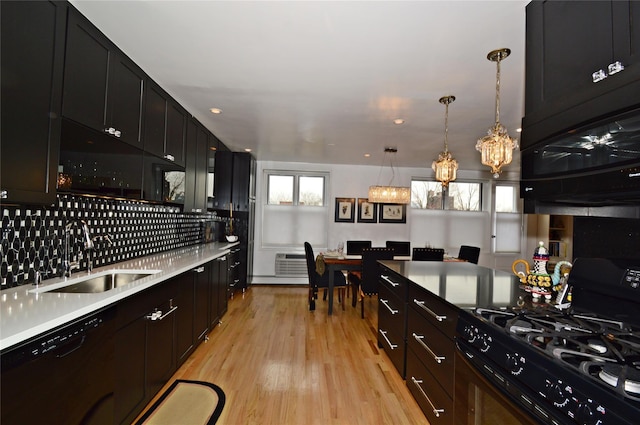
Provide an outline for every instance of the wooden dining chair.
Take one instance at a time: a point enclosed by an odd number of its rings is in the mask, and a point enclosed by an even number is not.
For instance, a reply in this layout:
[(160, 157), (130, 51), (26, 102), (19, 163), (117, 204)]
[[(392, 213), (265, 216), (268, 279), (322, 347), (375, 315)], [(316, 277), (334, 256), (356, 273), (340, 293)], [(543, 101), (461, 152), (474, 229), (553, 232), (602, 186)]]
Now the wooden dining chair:
[(412, 261), (444, 261), (444, 249), (440, 248), (427, 248), (417, 247), (413, 248)]
[[(309, 310), (315, 310), (315, 301), (317, 298), (317, 293), (319, 288), (327, 289), (329, 285), (329, 275), (325, 270), (321, 275), (317, 270), (317, 265), (311, 245), (307, 242), (304, 243), (305, 250), (305, 254), (308, 272), (309, 286), (308, 300), (309, 304)], [(342, 305), (342, 309), (344, 310), (345, 295), (345, 289), (347, 285), (344, 275), (341, 271), (335, 271), (334, 276), (334, 287), (338, 289), (338, 298)]]
[(393, 259), (394, 253), (394, 248), (378, 247), (373, 248), (367, 248), (362, 251), (362, 272), (360, 284), (361, 312), (361, 317), (364, 318), (364, 303), (366, 295), (370, 296), (378, 294), (380, 274), (378, 260), (388, 260)]
[(457, 258), (471, 263), (478, 264), (480, 249), (479, 247), (465, 245), (461, 245)]

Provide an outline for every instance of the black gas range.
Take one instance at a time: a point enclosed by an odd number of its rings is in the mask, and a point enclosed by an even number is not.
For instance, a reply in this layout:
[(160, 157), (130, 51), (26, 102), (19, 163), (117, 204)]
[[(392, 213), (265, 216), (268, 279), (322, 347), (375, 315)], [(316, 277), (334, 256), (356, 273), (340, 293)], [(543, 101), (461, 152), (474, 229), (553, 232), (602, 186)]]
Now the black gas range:
[(518, 406), (519, 410), (543, 424), (640, 424), (640, 260), (576, 259), (567, 283), (572, 290), (572, 301), (569, 309), (561, 310), (549, 304), (534, 304), (523, 297), (515, 306), (504, 308), (479, 308), (461, 313), (457, 326), (456, 344), (464, 359), (478, 371), (496, 388)]

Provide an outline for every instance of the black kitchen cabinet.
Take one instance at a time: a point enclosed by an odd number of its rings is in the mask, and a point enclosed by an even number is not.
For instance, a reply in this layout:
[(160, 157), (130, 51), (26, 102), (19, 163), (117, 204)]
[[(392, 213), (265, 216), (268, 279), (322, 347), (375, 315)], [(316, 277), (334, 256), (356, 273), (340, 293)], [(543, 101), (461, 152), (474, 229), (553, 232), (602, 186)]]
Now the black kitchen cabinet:
[(408, 285), (407, 280), (390, 273), (388, 269), (381, 269), (381, 273), (379, 281), (378, 312), (378, 347), (383, 348), (391, 360), (401, 376), (405, 379), (406, 345), (407, 288)]
[(207, 168), (208, 158), (207, 153), (209, 145), (209, 131), (196, 120), (192, 117), (187, 124), (187, 131), (185, 189), (185, 199), (184, 212), (201, 212), (206, 211), (207, 203), (207, 189), (206, 191), (208, 173)]
[(67, 41), (64, 73), (63, 116), (93, 129), (137, 146), (142, 147), (142, 121), (144, 86), (146, 77), (145, 73), (123, 53), (101, 32), (74, 8), (70, 5), (67, 32)]
[(227, 310), (228, 296), (228, 269), (229, 265), (228, 256), (223, 256), (211, 262), (210, 275), (210, 294), (209, 315), (210, 329), (213, 329), (221, 320), (221, 319)]
[(233, 203), (233, 211), (238, 211), (249, 212), (250, 208), (250, 201), (255, 199), (255, 183), (256, 163), (254, 157), (249, 153), (241, 152), (219, 151), (216, 154), (216, 169), (215, 188), (214, 192), (215, 198), (213, 205), (215, 209), (230, 210), (230, 203)]
[(40, 1), (36, 2), (12, 1), (1, 1), (0, 5), (1, 23), (0, 45), (1, 79), (0, 106), (1, 118), (0, 149), (2, 153), (0, 163), (0, 203), (53, 204), (55, 200), (60, 136), (65, 39), (67, 2)]
[(178, 289), (181, 282), (179, 277), (159, 284), (119, 303), (117, 320), (120, 327), (116, 333), (116, 346), (115, 409), (116, 423), (128, 424), (139, 414), (146, 405), (164, 385), (176, 370), (176, 330), (178, 323), (177, 311), (190, 308), (179, 305)]
[(209, 317), (210, 283), (210, 272), (211, 264), (207, 263), (198, 267), (193, 270), (194, 284), (194, 292), (195, 296), (194, 303), (194, 334), (197, 340), (201, 341), (205, 340), (209, 329), (210, 322)]
[(640, 43), (640, 29), (632, 24), (640, 22), (640, 3), (632, 1), (533, 1), (526, 7), (526, 56), (525, 115), (523, 121), (522, 148), (526, 148), (548, 137), (568, 129), (573, 126), (634, 106), (640, 94), (640, 52), (637, 48)]
[(194, 335), (195, 328), (194, 323), (194, 308), (195, 288), (193, 284), (193, 275), (190, 273), (184, 273), (178, 277), (179, 281), (178, 297), (178, 301), (177, 322), (176, 342), (177, 358), (177, 366), (180, 367), (193, 351), (195, 348), (195, 343), (196, 339)]
[(185, 167), (185, 160), (186, 129), (188, 117), (187, 112), (159, 86), (148, 79), (145, 94), (144, 131), (144, 150), (174, 163), (179, 166)]
[(242, 288), (241, 271), (241, 260), (240, 256), (241, 252), (241, 248), (240, 245), (235, 245), (237, 246), (231, 247), (230, 252), (228, 256), (229, 261), (228, 270), (228, 288), (230, 296), (233, 297), (235, 290)]

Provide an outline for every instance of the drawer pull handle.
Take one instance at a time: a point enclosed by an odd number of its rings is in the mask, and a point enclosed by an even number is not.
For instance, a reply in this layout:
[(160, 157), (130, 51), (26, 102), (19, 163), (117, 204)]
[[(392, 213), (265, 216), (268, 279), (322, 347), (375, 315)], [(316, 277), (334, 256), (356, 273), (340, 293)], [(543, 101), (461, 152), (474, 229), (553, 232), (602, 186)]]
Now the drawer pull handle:
[(151, 313), (146, 316), (146, 318), (152, 321), (160, 321), (162, 320), (171, 314), (176, 310), (177, 310), (178, 306), (173, 306), (171, 309), (164, 314), (163, 315), (161, 311), (158, 311)]
[(413, 335), (414, 339), (426, 350), (427, 350), (434, 359), (438, 364), (442, 363), (446, 358), (445, 356), (437, 356), (423, 341), (424, 337), (423, 335), (419, 335), (414, 332)]
[(399, 313), (399, 310), (395, 310), (390, 307), (388, 303), (388, 300), (382, 299), (380, 299), (380, 302), (389, 310), (392, 315)]
[(193, 271), (197, 273), (201, 273), (205, 271), (205, 267), (203, 266), (201, 267), (199, 267), (193, 270)]
[(398, 347), (398, 345), (396, 344), (391, 343), (386, 334), (387, 334), (387, 331), (381, 330), (379, 330), (380, 333), (386, 341), (389, 346), (392, 350)]
[(435, 416), (438, 417), (445, 412), (445, 409), (438, 409), (436, 408), (420, 385), (424, 381), (420, 380), (419, 380), (412, 376), (411, 379), (414, 384), (420, 391), (430, 405)]
[(438, 315), (434, 312), (424, 305), (424, 301), (423, 301), (415, 299), (412, 301), (426, 311), (436, 319), (436, 320), (441, 322), (447, 319), (447, 315)]
[(381, 278), (387, 282), (395, 288), (396, 287), (400, 286), (400, 284), (393, 281), (389, 279), (389, 277), (385, 275), (381, 275)]

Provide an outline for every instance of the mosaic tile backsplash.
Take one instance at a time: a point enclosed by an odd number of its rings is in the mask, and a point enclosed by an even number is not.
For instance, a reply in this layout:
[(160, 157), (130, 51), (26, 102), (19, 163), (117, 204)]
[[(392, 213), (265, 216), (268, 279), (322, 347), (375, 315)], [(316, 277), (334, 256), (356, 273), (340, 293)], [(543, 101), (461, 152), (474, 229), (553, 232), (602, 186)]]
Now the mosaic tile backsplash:
[(202, 239), (201, 225), (204, 219), (212, 219), (206, 214), (196, 215), (182, 213), (179, 207), (146, 204), (142, 202), (66, 195), (58, 195), (57, 207), (24, 207), (6, 206), (2, 208), (2, 237), (1, 244), (0, 289), (33, 283), (38, 271), (42, 279), (61, 276), (65, 242), (65, 227), (70, 223), (70, 261), (79, 263), (79, 270), (87, 270), (88, 256), (84, 249), (81, 220), (87, 224), (94, 243), (92, 254), (94, 268), (152, 254), (201, 243)]

